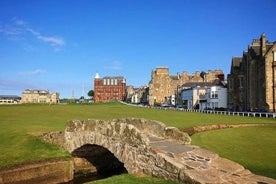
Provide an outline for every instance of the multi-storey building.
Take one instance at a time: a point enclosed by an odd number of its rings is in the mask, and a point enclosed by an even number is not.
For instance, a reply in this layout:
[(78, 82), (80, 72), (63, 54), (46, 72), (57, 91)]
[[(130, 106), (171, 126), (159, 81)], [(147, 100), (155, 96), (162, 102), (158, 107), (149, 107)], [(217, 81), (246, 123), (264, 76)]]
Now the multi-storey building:
[(152, 71), (151, 76), (151, 80), (149, 84), (149, 105), (153, 105), (156, 103), (166, 103), (169, 101), (171, 101), (171, 97), (175, 95), (176, 101), (178, 104), (179, 94), (181, 90), (181, 86), (185, 83), (190, 82), (211, 82), (218, 78), (219, 78), (224, 81), (224, 75), (222, 70), (218, 70), (205, 72), (197, 72), (193, 75), (188, 75), (187, 71), (182, 73), (182, 74), (173, 75), (169, 75), (169, 69), (166, 67), (159, 67), (154, 71)]
[[(181, 91), (181, 95), (182, 105), (184, 109), (198, 109), (202, 110), (206, 108), (206, 106), (207, 100), (205, 94), (206, 96), (207, 85), (209, 85), (209, 83), (206, 83), (202, 82), (200, 83), (188, 83), (184, 84), (185, 88)], [(191, 87), (188, 87), (189, 86)]]
[(126, 80), (124, 77), (120, 76), (116, 76), (112, 77), (108, 76), (106, 77), (100, 78), (98, 72), (95, 76), (94, 81), (94, 101), (97, 102), (104, 102), (116, 100), (121, 100), (121, 101), (125, 100), (126, 96)]
[(276, 112), (276, 42), (267, 42), (264, 32), (259, 39), (254, 39), (250, 46), (249, 45), (247, 50), (243, 52), (243, 57), (233, 57), (232, 61), (230, 74), (228, 76), (228, 107), (236, 111), (242, 111), (246, 110), (255, 111), (269, 111)]
[(211, 82), (191, 82), (183, 84), (181, 94), (182, 104), (184, 109), (198, 109), (202, 110), (209, 109), (226, 109), (227, 107), (227, 88), (225, 82), (218, 79)]
[(22, 91), (22, 95), (20, 103), (59, 103), (59, 93), (55, 92), (50, 94), (48, 90), (34, 90), (26, 89), (23, 93)]

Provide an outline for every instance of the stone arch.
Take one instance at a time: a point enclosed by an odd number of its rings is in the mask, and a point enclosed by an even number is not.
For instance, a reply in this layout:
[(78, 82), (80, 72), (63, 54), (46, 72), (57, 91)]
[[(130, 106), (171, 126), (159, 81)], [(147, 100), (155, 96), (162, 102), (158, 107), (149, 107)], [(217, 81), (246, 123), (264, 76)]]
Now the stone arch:
[(106, 148), (103, 147), (95, 144), (86, 144), (74, 150), (71, 154), (73, 157), (77, 157), (85, 159), (87, 161), (92, 164), (92, 166), (96, 168), (96, 172), (103, 177), (108, 177), (114, 175), (125, 173), (128, 173), (124, 165), (119, 159), (115, 157), (115, 155)]
[(64, 133), (65, 142), (64, 147), (72, 154), (76, 150), (81, 147), (87, 145), (96, 145), (106, 149), (116, 157), (120, 162), (124, 164), (125, 169), (130, 173), (143, 173), (141, 168), (137, 162), (138, 156), (145, 152), (149, 147), (149, 142), (148, 138), (139, 131), (135, 126), (131, 124), (127, 124), (125, 121), (119, 122), (116, 120), (105, 121), (99, 120), (85, 120), (87, 121), (72, 120), (68, 124)]

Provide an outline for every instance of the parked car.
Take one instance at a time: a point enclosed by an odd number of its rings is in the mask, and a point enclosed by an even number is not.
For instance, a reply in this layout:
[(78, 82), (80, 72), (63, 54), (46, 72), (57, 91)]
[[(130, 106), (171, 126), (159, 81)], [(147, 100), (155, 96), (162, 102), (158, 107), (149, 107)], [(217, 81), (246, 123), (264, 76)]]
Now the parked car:
[(184, 110), (184, 109), (182, 105), (177, 105), (176, 108), (176, 110), (182, 110), (180, 111)]

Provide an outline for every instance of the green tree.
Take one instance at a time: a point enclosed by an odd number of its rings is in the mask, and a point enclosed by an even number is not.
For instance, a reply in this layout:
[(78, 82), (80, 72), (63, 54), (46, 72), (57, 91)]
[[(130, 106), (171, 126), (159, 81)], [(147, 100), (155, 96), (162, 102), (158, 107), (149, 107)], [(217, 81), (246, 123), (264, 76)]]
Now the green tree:
[(90, 90), (88, 93), (88, 96), (92, 98), (93, 96), (94, 98), (94, 90)]

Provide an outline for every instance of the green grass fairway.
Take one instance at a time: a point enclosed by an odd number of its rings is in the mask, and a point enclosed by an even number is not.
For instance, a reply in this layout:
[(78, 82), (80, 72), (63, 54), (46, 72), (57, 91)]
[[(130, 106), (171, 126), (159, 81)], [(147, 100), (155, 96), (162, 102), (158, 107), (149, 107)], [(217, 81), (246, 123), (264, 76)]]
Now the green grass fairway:
[[(211, 124), (226, 124), (259, 123), (276, 124), (276, 120), (272, 119), (247, 117), (242, 117), (222, 115), (216, 115), (184, 112), (167, 110), (144, 108), (125, 105), (118, 103), (106, 103), (108, 104), (72, 105), (0, 105), (0, 168), (28, 161), (56, 158), (57, 157), (69, 157), (70, 155), (65, 151), (56, 146), (45, 143), (40, 140), (36, 137), (42, 133), (50, 131), (64, 130), (66, 124), (69, 120), (74, 119), (86, 120), (87, 119), (103, 119), (124, 118), (131, 117), (151, 119), (161, 121), (169, 126), (174, 126), (181, 129), (195, 126)], [(263, 147), (269, 148), (266, 155), (275, 155), (275, 148), (273, 153), (271, 145), (269, 139), (276, 139), (272, 137), (258, 137), (257, 141), (252, 134), (247, 139), (261, 142)], [(258, 149), (260, 148), (246, 142), (236, 141), (236, 147), (244, 147), (243, 143), (248, 145), (249, 149)], [(257, 160), (255, 158), (245, 157), (247, 163), (253, 163)], [(266, 132), (275, 130), (270, 127), (266, 129), (258, 127)], [(226, 139), (225, 145), (232, 143), (233, 139)], [(222, 157), (225, 150), (216, 150)], [(220, 144), (213, 142), (214, 146), (221, 147)], [(209, 146), (208, 141), (201, 146)], [(229, 130), (221, 130), (222, 134)], [(224, 136), (223, 134), (218, 140), (222, 139)], [(264, 168), (270, 168), (264, 164)], [(231, 151), (227, 151), (231, 156)], [(263, 174), (266, 174), (264, 170)]]
[(263, 175), (276, 179), (276, 141), (275, 137), (276, 133), (276, 126), (267, 126), (265, 127), (248, 127), (229, 129), (210, 131), (197, 134), (192, 136), (192, 143), (208, 149), (214, 152), (219, 153), (220, 156), (224, 157), (239, 163), (251, 171), (256, 174)]

